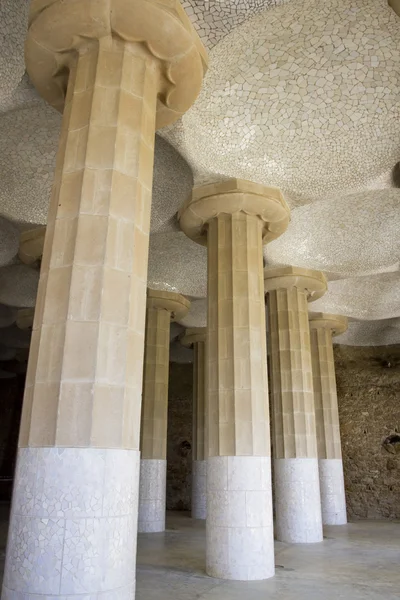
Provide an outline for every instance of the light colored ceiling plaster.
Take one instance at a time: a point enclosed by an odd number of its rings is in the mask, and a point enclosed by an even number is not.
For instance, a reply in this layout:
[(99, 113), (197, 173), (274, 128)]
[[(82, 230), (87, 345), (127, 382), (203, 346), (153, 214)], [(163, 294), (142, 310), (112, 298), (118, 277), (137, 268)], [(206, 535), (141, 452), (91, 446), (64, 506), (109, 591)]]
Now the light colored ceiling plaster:
[[(52, 187), (61, 121), (60, 114), (39, 99), (21, 108), (0, 115), (0, 169), (2, 180), (0, 191), (0, 212), (22, 224), (46, 224), (49, 201)], [(168, 142), (157, 136), (155, 148), (151, 226), (151, 232), (170, 231), (176, 229), (175, 215), (181, 205), (191, 192), (193, 185), (193, 178), (191, 170), (186, 162)]]
[(362, 320), (376, 320), (400, 317), (400, 271), (396, 272), (344, 279), (329, 282), (327, 293), (320, 299), (312, 303), (311, 308), (312, 312), (323, 312), (333, 314), (338, 314)]
[(293, 209), (291, 215), (291, 221), (285, 234), (265, 247), (264, 252), (266, 263), (272, 265), (291, 265), (327, 271), (339, 276), (360, 275), (389, 270), (397, 267), (400, 260), (400, 189), (370, 191), (347, 196), (342, 196)]
[[(400, 329), (390, 317), (399, 314), (399, 245), (398, 224), (399, 191), (393, 189), (392, 170), (400, 155), (399, 61), (400, 21), (383, 0), (333, 0), (324, 3), (317, 0), (274, 0), (182, 0), (185, 7), (205, 45), (211, 50), (210, 68), (200, 97), (192, 109), (174, 126), (161, 132), (190, 162), (197, 183), (235, 176), (281, 187), (293, 209), (289, 231), (269, 246), (265, 256), (270, 264), (290, 264), (326, 270), (330, 281), (328, 294), (312, 305), (314, 310), (338, 312), (362, 319), (385, 319), (377, 321), (352, 322), (341, 343), (367, 344), (400, 342)], [(0, 0), (0, 174), (0, 213), (24, 225), (46, 223), (61, 117), (39, 99), (24, 73), (23, 44), (29, 0)], [(185, 322), (187, 326), (205, 326), (206, 309), (206, 251), (179, 232), (174, 215), (193, 187), (193, 176), (187, 162), (164, 141), (156, 138), (156, 147), (149, 266), (149, 287), (179, 292), (195, 298)], [(20, 271), (10, 287), (8, 271), (0, 270), (0, 296), (6, 292), (8, 304), (33, 305), (37, 282), (37, 271)], [(171, 359), (186, 362), (191, 351), (183, 348), (172, 330)], [(5, 344), (15, 328), (2, 329)], [(12, 244), (3, 239), (2, 243), (10, 254)], [(353, 277), (369, 273), (381, 273), (373, 277)]]
[(333, 338), (333, 343), (338, 344), (357, 346), (380, 346), (396, 344), (400, 344), (400, 318), (395, 319), (391, 319), (375, 321), (355, 321), (349, 322), (348, 330), (344, 333), (338, 336)]
[(174, 340), (170, 345), (170, 362), (185, 364), (192, 363), (193, 361), (193, 350), (183, 346), (179, 340)]
[(1, 47), (0, 56), (0, 72), (1, 76), (0, 93), (0, 100), (12, 94), (18, 85), (22, 78), (25, 70), (24, 55), (23, 50), (28, 20), (29, 0), (0, 0), (0, 43)]
[(182, 232), (164, 233), (155, 234), (150, 237), (150, 245), (148, 275), (148, 288), (176, 292), (189, 296), (200, 297), (205, 297), (207, 293), (207, 249), (193, 242)]
[(175, 322), (171, 322), (170, 327), (170, 340), (171, 342), (179, 338), (179, 336), (183, 334), (184, 330), (184, 326), (183, 328), (179, 323)]
[(16, 226), (8, 220), (3, 217), (0, 217), (0, 266), (9, 264), (17, 254), (19, 246), (19, 232)]
[(0, 269), (0, 303), (10, 306), (21, 308), (30, 308), (35, 306), (37, 290), (39, 278), (39, 272), (32, 268), (22, 265), (17, 265), (7, 266)]
[(347, 0), (334, 0), (322, 3), (318, 0), (293, 0), (288, 4), (259, 13), (235, 29), (214, 47), (210, 55), (210, 68), (198, 100), (177, 125), (163, 133), (185, 156), (194, 169), (196, 184), (214, 180), (222, 176), (233, 176), (280, 187), (286, 194), (291, 206), (302, 204), (334, 194), (355, 192), (376, 185), (376, 180), (387, 175), (399, 158), (400, 150), (400, 64), (398, 60), (398, 49), (400, 42), (400, 22), (394, 12), (382, 0), (353, 0), (350, 7)]
[(199, 298), (191, 301), (191, 305), (189, 311), (185, 317), (180, 321), (180, 324), (187, 328), (192, 328), (207, 327), (207, 298)]
[(17, 315), (17, 309), (9, 306), (7, 306), (0, 304), (0, 328), (7, 327), (11, 325), (16, 321)]
[(0, 169), (2, 181), (0, 188), (0, 212), (22, 224), (46, 224), (47, 214), (51, 188), (54, 175), (55, 162), (61, 119), (60, 114), (40, 100), (32, 105), (13, 111), (8, 112), (0, 116)]

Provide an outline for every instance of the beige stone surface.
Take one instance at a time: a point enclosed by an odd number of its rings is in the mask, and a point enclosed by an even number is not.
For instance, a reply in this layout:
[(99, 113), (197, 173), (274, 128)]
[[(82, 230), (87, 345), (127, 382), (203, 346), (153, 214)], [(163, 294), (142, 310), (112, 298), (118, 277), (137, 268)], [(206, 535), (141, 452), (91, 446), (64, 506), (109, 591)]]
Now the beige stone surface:
[(140, 440), (141, 458), (165, 460), (167, 447), (168, 395), (170, 328), (171, 318), (175, 319), (177, 315), (183, 316), (189, 310), (190, 302), (178, 294), (148, 289), (147, 298), (146, 324), (142, 405)]
[(347, 319), (338, 315), (332, 315), (321, 313), (310, 313), (309, 317), (314, 395), (318, 459), (341, 459), (341, 445), (335, 371), (332, 336), (342, 334), (347, 328)]
[[(60, 2), (56, 0), (31, 0), (29, 27), (26, 43), (26, 64), (29, 75), (40, 95), (55, 108), (63, 110), (69, 70), (76, 50), (82, 53), (94, 45), (108, 43), (113, 37), (123, 43), (127, 53), (143, 58), (151, 56), (157, 83), (157, 128), (172, 123), (189, 108), (198, 95), (207, 65), (207, 54), (189, 19), (178, 0), (111, 0), (96, 0)], [(106, 74), (110, 80), (120, 79), (120, 64), (110, 56), (103, 74), (103, 82)], [(123, 71), (123, 80), (130, 88), (138, 75), (126, 61)], [(111, 94), (105, 101), (104, 111), (111, 107), (115, 101)], [(132, 117), (141, 113), (137, 110), (131, 109)]]
[(29, 265), (34, 263), (42, 257), (43, 251), (46, 228), (44, 227), (39, 227), (21, 232), (20, 242), (18, 255), (21, 261)]
[[(25, 395), (20, 444), (38, 446), (86, 446), (138, 448), (141, 394), (148, 245), (156, 112), (160, 121), (167, 112), (185, 108), (184, 87), (188, 82), (189, 95), (196, 92), (196, 82), (203, 69), (198, 49), (196, 38), (177, 2), (170, 1), (168, 9), (152, 2), (129, 4), (129, 17), (125, 20), (128, 3), (114, 1), (111, 22), (108, 2), (76, 3), (32, 2), (26, 52), (28, 70), (39, 92), (51, 103), (64, 111), (57, 165), (46, 236)], [(157, 41), (166, 50), (170, 46), (168, 59), (163, 63), (140, 44), (130, 43), (137, 30), (150, 42), (162, 24), (166, 25), (167, 35)], [(176, 76), (180, 83), (170, 90), (170, 106), (156, 104), (165, 91), (163, 69)], [(193, 73), (185, 84), (182, 78), (187, 65), (192, 63)], [(171, 44), (171, 18), (176, 28), (176, 45)], [(159, 11), (157, 25), (149, 18), (153, 10)], [(121, 33), (118, 38), (111, 38), (111, 32)], [(174, 64), (176, 52), (183, 56)], [(60, 55), (60, 48), (72, 50)], [(79, 35), (87, 34), (85, 43)], [(94, 9), (98, 18), (93, 20)]]
[(193, 461), (204, 461), (206, 457), (205, 450), (206, 393), (207, 393), (205, 377), (206, 373), (206, 340), (207, 328), (188, 328), (185, 335), (181, 340), (184, 345), (194, 348), (193, 388), (193, 422), (192, 445), (192, 455)]
[(266, 243), (280, 236), (287, 228), (290, 216), (290, 211), (281, 192), (278, 188), (270, 187), (239, 179), (232, 178), (224, 181), (194, 188), (193, 193), (178, 213), (178, 218), (182, 229), (188, 236), (198, 243), (207, 245), (206, 227), (209, 220), (221, 214), (233, 214), (241, 212), (248, 215), (256, 216), (260, 221), (263, 241)]
[(264, 282), (267, 295), (268, 318), (269, 323), (270, 364), (273, 434), (273, 445), (275, 458), (317, 458), (316, 433), (310, 339), (307, 302), (323, 294), (327, 286), (325, 277), (321, 272), (291, 267), (274, 269), (266, 269), (264, 273), (265, 278)]
[(194, 189), (192, 197), (179, 212), (180, 225), (186, 234), (200, 244), (207, 244), (208, 254), (208, 295), (207, 382), (208, 404), (206, 428), (206, 456), (270, 456), (268, 392), (266, 364), (265, 315), (263, 285), (263, 263), (262, 250), (263, 242), (282, 233), (286, 229), (289, 219), (289, 212), (280, 190), (234, 179)]
[(27, 377), (20, 441), (21, 446), (87, 446), (139, 448), (138, 424), (140, 415), (149, 220), (150, 212), (157, 84), (156, 72), (149, 58), (131, 55), (122, 42), (107, 39), (78, 58), (71, 69), (43, 256)]

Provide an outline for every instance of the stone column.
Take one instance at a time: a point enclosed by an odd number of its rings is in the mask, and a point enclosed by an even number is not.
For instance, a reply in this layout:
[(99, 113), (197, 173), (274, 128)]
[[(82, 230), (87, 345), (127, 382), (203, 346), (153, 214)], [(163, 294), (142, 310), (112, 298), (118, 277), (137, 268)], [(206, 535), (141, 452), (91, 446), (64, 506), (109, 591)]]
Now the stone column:
[(142, 533), (158, 532), (165, 531), (166, 493), (166, 475), (167, 463), (166, 459), (167, 441), (169, 361), (170, 329), (171, 320), (182, 319), (187, 313), (191, 303), (181, 295), (174, 293), (149, 289), (147, 296), (146, 327), (145, 342), (143, 387), (140, 440), (141, 457), (140, 466), (139, 506), (138, 531)]
[(341, 334), (346, 330), (348, 325), (346, 317), (321, 313), (310, 313), (309, 317), (315, 409), (317, 440), (317, 447), (319, 463), (319, 474), (321, 498), (322, 522), (327, 525), (341, 525), (347, 523), (346, 504), (341, 446), (338, 408), (332, 336)]
[(174, 121), (196, 99), (203, 73), (199, 41), (178, 2), (159, 3), (153, 0), (71, 0), (67, 1), (32, 0), (25, 58), (29, 75), (42, 97), (64, 113), (53, 190), (50, 204), (25, 391), (2, 599), (9, 600), (106, 598), (110, 600), (132, 600), (134, 596), (139, 465), (139, 429), (141, 405), (148, 246), (155, 128)]
[(319, 542), (323, 540), (318, 467), (309, 324), (307, 302), (321, 297), (328, 287), (323, 273), (294, 267), (265, 270), (265, 289), (267, 293), (267, 307), (269, 326), (271, 385), (275, 494), (276, 534), (278, 540), (291, 543), (306, 543)]
[(265, 313), (263, 290), (263, 244), (283, 233), (288, 225), (289, 210), (279, 190), (245, 181), (235, 179), (194, 189), (192, 197), (182, 208), (179, 215), (181, 228), (189, 237), (208, 247), (208, 318), (207, 341), (207, 406), (206, 439), (207, 474), (206, 569), (209, 575), (224, 579), (252, 580), (265, 579), (274, 575), (274, 552), (271, 483), (269, 417), (266, 362)]
[(193, 393), (193, 424), (192, 447), (192, 485), (191, 514), (192, 518), (206, 520), (206, 512), (207, 495), (206, 491), (207, 473), (207, 463), (205, 459), (205, 421), (206, 417), (205, 413), (206, 403), (205, 368), (206, 354), (205, 352), (207, 328), (188, 328), (182, 340), (182, 345), (194, 348)]

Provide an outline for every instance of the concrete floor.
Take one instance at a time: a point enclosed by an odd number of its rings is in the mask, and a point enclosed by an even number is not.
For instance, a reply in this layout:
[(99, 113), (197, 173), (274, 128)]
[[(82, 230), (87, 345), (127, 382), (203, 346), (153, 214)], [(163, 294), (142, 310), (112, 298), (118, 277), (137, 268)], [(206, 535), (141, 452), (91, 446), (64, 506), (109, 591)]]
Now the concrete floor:
[[(276, 576), (268, 581), (248, 583), (221, 581), (207, 577), (204, 572), (205, 530), (204, 523), (191, 520), (187, 513), (170, 513), (167, 517), (167, 532), (163, 534), (140, 534), (138, 540), (137, 577), (137, 600), (265, 600), (269, 598), (287, 600), (400, 600), (400, 522), (366, 521), (353, 523), (346, 526), (326, 527), (325, 532), (326, 538), (322, 544), (302, 545), (290, 545), (276, 542)], [(0, 581), (2, 576), (5, 544), (7, 507), (0, 507)]]

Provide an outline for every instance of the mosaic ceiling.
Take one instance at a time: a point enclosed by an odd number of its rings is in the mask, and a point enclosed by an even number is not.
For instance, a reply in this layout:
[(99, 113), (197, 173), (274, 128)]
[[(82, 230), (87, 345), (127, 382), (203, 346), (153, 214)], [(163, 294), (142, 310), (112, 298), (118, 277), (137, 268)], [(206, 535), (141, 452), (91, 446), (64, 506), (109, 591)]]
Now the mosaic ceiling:
[(317, 0), (293, 0), (287, 4), (259, 13), (229, 33), (210, 53), (211, 65), (198, 101), (183, 117), (180, 123), (165, 135), (183, 154), (194, 168), (196, 182), (203, 183), (223, 176), (232, 176), (281, 187), (292, 207), (334, 194), (350, 192), (376, 185), (376, 180), (391, 170), (398, 159), (400, 148), (400, 107), (398, 102), (400, 66), (398, 55), (400, 36), (398, 16), (380, 0), (354, 0), (349, 8), (348, 0), (332, 0), (324, 4)]
[[(286, 234), (265, 248), (265, 262), (271, 265), (289, 264), (324, 270), (329, 278), (329, 292), (311, 308), (344, 314), (353, 319), (347, 332), (334, 340), (344, 344), (380, 344), (400, 342), (400, 235), (400, 193), (392, 171), (400, 159), (400, 63), (398, 59), (400, 20), (383, 0), (257, 0), (181, 0), (210, 54), (210, 68), (198, 101), (177, 124), (162, 131), (156, 142), (149, 266), (149, 287), (180, 292), (192, 298), (191, 309), (181, 326), (205, 326), (206, 314), (206, 250), (192, 242), (178, 228), (176, 212), (194, 185), (233, 176), (281, 187), (292, 210), (292, 220)], [(29, 0), (0, 0), (0, 214), (23, 228), (46, 223), (61, 118), (38, 97), (24, 73), (23, 45)], [(0, 220), (0, 234), (0, 262), (0, 281), (6, 281), (1, 302), (16, 306), (33, 305), (38, 273), (22, 271), (14, 259), (18, 229)], [(180, 347), (178, 328), (173, 337), (173, 353), (178, 361), (192, 360)]]

